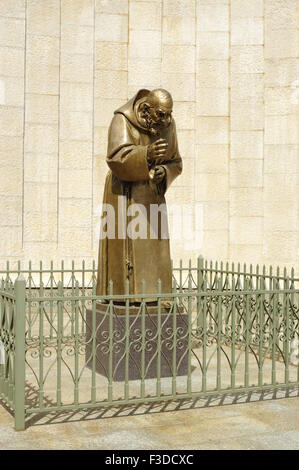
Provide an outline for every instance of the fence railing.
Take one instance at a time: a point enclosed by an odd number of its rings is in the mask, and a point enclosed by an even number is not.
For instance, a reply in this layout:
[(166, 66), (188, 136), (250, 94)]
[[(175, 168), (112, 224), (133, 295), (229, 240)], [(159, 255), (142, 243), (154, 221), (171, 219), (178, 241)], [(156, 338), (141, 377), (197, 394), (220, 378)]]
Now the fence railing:
[(163, 293), (160, 280), (155, 293), (146, 294), (145, 283), (141, 294), (129, 295), (129, 284), (124, 295), (115, 294), (111, 281), (109, 296), (96, 296), (96, 264), (87, 270), (84, 264), (78, 269), (73, 263), (69, 269), (44, 268), (42, 264), (36, 269), (5, 270), (0, 292), (0, 338), (4, 359), (0, 371), (0, 396), (14, 412), (16, 429), (24, 429), (25, 418), (35, 413), (175, 400), (271, 389), (299, 387), (299, 369), (293, 344), (299, 339), (299, 290), (292, 270), (289, 277), (287, 271), (246, 268), (222, 263), (210, 264), (199, 258), (194, 268), (190, 261), (186, 268), (181, 262), (178, 268), (173, 268), (173, 288), (171, 293)]
[[(216, 281), (220, 280), (222, 284), (222, 289), (230, 289), (234, 280), (235, 288), (242, 288), (246, 279), (248, 279), (250, 288), (258, 288), (262, 279), (266, 288), (271, 288), (273, 283), (278, 281), (281, 288), (284, 284), (285, 280), (288, 276), (292, 288), (299, 288), (299, 278), (295, 277), (293, 267), (289, 273), (285, 267), (282, 269), (264, 265), (262, 267), (238, 263), (218, 262), (208, 261), (199, 256), (194, 264), (191, 260), (185, 265), (181, 260), (178, 266), (172, 266), (173, 278), (175, 281), (178, 289), (188, 288), (189, 277), (192, 281), (192, 288), (196, 288), (202, 281), (205, 276), (208, 288), (214, 288)], [(81, 264), (73, 262), (66, 263), (62, 260), (60, 266), (54, 267), (53, 260), (48, 266), (42, 262), (33, 266), (30, 260), (28, 266), (18, 262), (11, 267), (11, 263), (7, 262), (5, 269), (0, 269), (0, 278), (13, 283), (21, 272), (24, 277), (26, 282), (26, 289), (35, 291), (42, 283), (45, 289), (56, 289), (60, 280), (65, 288), (73, 289), (77, 281), (81, 287), (92, 288), (92, 283), (96, 278), (97, 272), (95, 260), (87, 268), (84, 259)]]

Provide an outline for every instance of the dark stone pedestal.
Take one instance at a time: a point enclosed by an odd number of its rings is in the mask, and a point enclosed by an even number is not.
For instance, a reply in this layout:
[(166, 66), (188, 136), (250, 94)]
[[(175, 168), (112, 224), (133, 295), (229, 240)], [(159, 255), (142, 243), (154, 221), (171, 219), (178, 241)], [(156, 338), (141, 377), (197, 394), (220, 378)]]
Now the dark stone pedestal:
[[(125, 381), (126, 348), (126, 329), (125, 306), (114, 306), (113, 318), (113, 337), (112, 368), (114, 381)], [(142, 348), (142, 318), (137, 306), (130, 306), (129, 325), (130, 330), (129, 337), (128, 372), (129, 380), (141, 380)], [(109, 306), (105, 304), (98, 304), (96, 314), (96, 372), (108, 378), (109, 364)], [(157, 358), (158, 334), (157, 327), (158, 323), (157, 306), (150, 306), (146, 308), (145, 321), (145, 343), (144, 362), (146, 372), (145, 379), (157, 378)], [(173, 313), (169, 314), (169, 310), (165, 308), (161, 312), (161, 331), (160, 340), (161, 344), (160, 377), (171, 377), (173, 373)], [(177, 307), (176, 322), (176, 376), (187, 375), (188, 350), (188, 315), (183, 313)], [(92, 367), (92, 311), (87, 309), (86, 314), (87, 327), (86, 332), (86, 360), (88, 368)]]

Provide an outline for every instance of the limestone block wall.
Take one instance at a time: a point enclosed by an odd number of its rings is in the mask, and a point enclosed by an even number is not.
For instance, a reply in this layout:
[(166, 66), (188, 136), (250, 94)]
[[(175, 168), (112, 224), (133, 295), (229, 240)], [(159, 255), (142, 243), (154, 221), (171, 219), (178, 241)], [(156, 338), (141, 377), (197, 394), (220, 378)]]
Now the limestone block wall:
[(105, 161), (108, 127), (114, 111), (140, 88), (165, 87), (173, 94), (180, 150), (184, 161), (184, 171), (169, 190), (167, 200), (170, 205), (179, 202), (200, 212), (199, 226), (185, 224), (187, 232), (199, 232), (199, 246), (172, 239), (173, 260), (195, 258), (201, 252), (206, 258), (295, 266), (299, 272), (298, 196), (299, 78), (298, 41), (299, 0), (0, 0), (0, 260), (44, 261), (90, 260), (97, 257), (100, 207), (107, 168)]

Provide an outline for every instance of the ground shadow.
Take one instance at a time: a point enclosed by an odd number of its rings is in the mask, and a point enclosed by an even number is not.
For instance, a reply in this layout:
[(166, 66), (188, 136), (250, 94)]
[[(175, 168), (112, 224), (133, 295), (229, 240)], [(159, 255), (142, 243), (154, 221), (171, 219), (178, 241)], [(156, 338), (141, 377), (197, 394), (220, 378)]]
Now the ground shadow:
[(1, 396), (0, 399), (0, 405), (12, 416), (14, 416), (14, 412), (12, 408), (10, 407), (9, 406), (5, 400), (1, 399)]
[[(120, 417), (134, 416), (157, 413), (173, 412), (183, 410), (191, 410), (215, 406), (242, 405), (240, 404), (269, 400), (274, 400), (299, 397), (299, 387), (297, 385), (293, 387), (256, 392), (257, 391), (228, 393), (214, 394), (203, 398), (185, 399), (151, 403), (149, 404), (140, 404), (122, 405), (107, 407), (99, 407), (95, 409), (85, 409), (69, 411), (50, 412), (37, 413), (26, 419), (26, 428), (36, 425), (44, 425), (75, 422)], [(30, 406), (37, 406), (38, 402), (38, 390), (34, 388), (31, 384), (26, 384), (26, 390), (30, 393), (27, 396), (27, 404)], [(57, 404), (44, 397), (44, 403), (48, 406), (54, 406)]]

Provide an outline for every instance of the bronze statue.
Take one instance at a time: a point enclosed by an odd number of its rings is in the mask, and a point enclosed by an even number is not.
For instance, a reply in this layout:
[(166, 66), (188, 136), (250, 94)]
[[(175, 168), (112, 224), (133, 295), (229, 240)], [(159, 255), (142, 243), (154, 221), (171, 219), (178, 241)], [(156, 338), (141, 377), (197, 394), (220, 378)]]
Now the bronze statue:
[[(112, 206), (115, 212), (115, 229), (112, 234), (103, 236), (105, 225), (103, 221), (99, 249), (97, 295), (105, 295), (109, 293), (109, 280), (113, 280), (113, 294), (125, 294), (126, 279), (129, 279), (130, 294), (140, 294), (142, 290), (142, 280), (145, 279), (146, 294), (157, 292), (157, 279), (161, 280), (162, 292), (172, 292), (172, 278), (169, 241), (169, 237), (161, 227), (161, 219), (156, 236), (151, 233), (151, 222), (150, 217), (151, 205), (162, 207), (165, 203), (164, 194), (172, 182), (182, 171), (182, 162), (178, 147), (175, 123), (172, 114), (173, 103), (171, 95), (165, 90), (159, 89), (151, 91), (142, 88), (136, 95), (123, 106), (114, 112), (114, 116), (110, 125), (108, 139), (107, 163), (110, 169), (106, 177), (103, 202)], [(141, 215), (146, 221), (147, 233), (145, 237), (133, 237), (128, 235), (127, 229), (133, 218), (127, 210), (132, 203), (142, 205)]]

